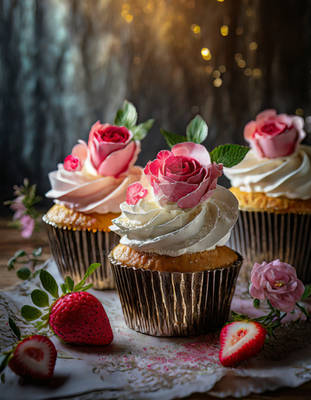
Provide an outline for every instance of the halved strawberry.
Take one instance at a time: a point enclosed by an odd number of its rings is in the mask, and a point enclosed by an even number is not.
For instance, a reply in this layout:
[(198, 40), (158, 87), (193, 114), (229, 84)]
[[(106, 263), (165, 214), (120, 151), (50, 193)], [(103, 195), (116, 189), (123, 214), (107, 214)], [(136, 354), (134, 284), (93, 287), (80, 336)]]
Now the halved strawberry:
[(223, 366), (233, 366), (244, 360), (245, 360), (257, 354), (261, 349), (263, 347), (267, 331), (262, 325), (257, 322), (251, 321), (238, 321), (225, 325), (222, 329), (220, 335), (220, 346), (219, 359)]
[(45, 336), (39, 335), (34, 335), (26, 338), (18, 343), (8, 363), (9, 366), (13, 372), (22, 377), (36, 379), (48, 379), (53, 375), (57, 354), (55, 347), (51, 340)]

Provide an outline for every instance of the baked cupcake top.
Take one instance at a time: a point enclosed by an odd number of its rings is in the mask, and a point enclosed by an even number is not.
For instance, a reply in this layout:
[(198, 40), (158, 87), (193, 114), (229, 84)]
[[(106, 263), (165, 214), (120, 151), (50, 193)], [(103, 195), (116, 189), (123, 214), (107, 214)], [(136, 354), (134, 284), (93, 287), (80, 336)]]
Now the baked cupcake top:
[(120, 212), (119, 204), (125, 200), (128, 185), (140, 179), (143, 169), (134, 165), (140, 150), (140, 140), (144, 138), (154, 122), (150, 120), (136, 126), (137, 114), (135, 107), (130, 103), (125, 101), (122, 108), (118, 111), (113, 125), (103, 124), (98, 121), (92, 126), (89, 134), (88, 143), (81, 140), (73, 148), (71, 154), (67, 156), (62, 164), (58, 164), (58, 169), (48, 174), (52, 189), (46, 193), (46, 197), (51, 198), (57, 203), (62, 204), (71, 209), (88, 214), (93, 213), (105, 214), (111, 212)]
[(251, 149), (241, 163), (231, 168), (224, 168), (224, 174), (230, 179), (232, 186), (238, 188), (242, 191), (256, 193), (263, 193), (270, 197), (285, 197), (289, 199), (297, 199), (306, 200), (311, 198), (311, 147), (299, 144), (305, 136), (303, 128), (304, 123), (302, 118), (297, 116), (291, 116), (284, 114), (277, 115), (275, 110), (267, 110), (257, 115), (256, 120), (250, 122), (245, 126), (244, 133), (245, 139), (250, 143)]
[(121, 204), (121, 216), (113, 220), (113, 225), (109, 228), (121, 236), (120, 243), (134, 249), (163, 255), (174, 256), (214, 249), (225, 244), (236, 221), (238, 213), (238, 202), (230, 191), (217, 185), (217, 178), (222, 175), (222, 165), (211, 161), (209, 153), (203, 145), (187, 142), (177, 144), (169, 151), (165, 150), (160, 152), (155, 160), (148, 162), (141, 181), (130, 186), (127, 191), (127, 201)]

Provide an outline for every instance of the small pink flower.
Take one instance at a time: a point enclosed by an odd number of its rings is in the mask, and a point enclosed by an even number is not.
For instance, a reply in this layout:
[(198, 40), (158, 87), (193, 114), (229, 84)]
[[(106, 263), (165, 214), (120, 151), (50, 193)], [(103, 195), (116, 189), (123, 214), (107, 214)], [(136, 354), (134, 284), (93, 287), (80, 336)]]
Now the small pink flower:
[(244, 127), (244, 136), (245, 138), (257, 152), (262, 157), (271, 158), (284, 157), (293, 153), (296, 149), (298, 145), (304, 138), (306, 134), (303, 129), (304, 122), (302, 118), (298, 116), (290, 116), (286, 114), (277, 114), (275, 110), (267, 110), (258, 114), (255, 121), (251, 121)]
[(12, 203), (10, 206), (10, 208), (14, 211), (13, 220), (17, 220), (19, 219), (25, 214), (26, 210), (26, 209), (23, 203), (24, 197), (25, 196), (18, 196)]
[(269, 300), (272, 306), (284, 312), (291, 312), (295, 307), (296, 302), (300, 300), (304, 291), (304, 285), (297, 277), (296, 271), (294, 267), (277, 259), (269, 263), (264, 262), (261, 264), (255, 263), (252, 270), (250, 292), (251, 296), (260, 300)]
[(143, 187), (139, 181), (128, 186), (126, 196), (126, 202), (130, 205), (136, 205), (140, 199), (141, 199), (147, 196), (148, 192), (148, 190)]
[(202, 202), (212, 195), (213, 190), (216, 188), (217, 180), (222, 174), (222, 165), (211, 163), (209, 154), (204, 146), (190, 142), (186, 142), (174, 145), (171, 152), (166, 150), (159, 152), (156, 159), (148, 162), (144, 171), (148, 178), (160, 202), (176, 202), (181, 209), (191, 208)]
[(102, 176), (112, 176), (117, 177), (126, 172), (136, 161), (140, 149), (140, 145), (139, 141), (134, 141), (132, 132), (125, 127), (116, 126), (107, 124), (101, 124), (98, 120), (91, 128), (89, 136), (88, 146), (91, 161), (98, 174)]
[(72, 155), (68, 155), (64, 160), (64, 169), (67, 171), (74, 172), (72, 171), (77, 171), (81, 170), (81, 164), (79, 158)]
[(31, 237), (32, 234), (35, 226), (35, 222), (33, 218), (28, 215), (25, 215), (21, 217), (20, 221), (22, 226), (22, 230), (21, 234), (23, 238), (27, 238)]

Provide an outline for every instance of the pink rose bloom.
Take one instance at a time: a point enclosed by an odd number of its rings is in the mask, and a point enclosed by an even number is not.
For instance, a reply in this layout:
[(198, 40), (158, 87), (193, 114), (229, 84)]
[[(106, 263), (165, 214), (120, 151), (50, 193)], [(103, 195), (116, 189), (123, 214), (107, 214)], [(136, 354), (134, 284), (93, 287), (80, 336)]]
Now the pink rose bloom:
[(211, 196), (213, 191), (216, 187), (218, 177), (222, 176), (222, 164), (211, 163), (209, 154), (204, 146), (190, 142), (186, 142), (174, 145), (171, 151), (166, 150), (159, 152), (156, 159), (148, 162), (144, 171), (148, 178), (159, 201), (164, 203), (171, 202), (176, 202), (180, 208), (184, 209), (194, 207)]
[(117, 177), (126, 172), (136, 161), (140, 148), (140, 142), (132, 140), (133, 136), (132, 132), (125, 127), (116, 126), (107, 124), (101, 124), (98, 120), (91, 128), (89, 136), (88, 146), (91, 161), (100, 176), (112, 176)]
[(281, 114), (277, 115), (276, 111), (271, 109), (262, 112), (258, 114), (255, 121), (251, 121), (244, 127), (244, 137), (257, 152), (262, 157), (271, 158), (284, 157), (294, 153), (299, 143), (303, 140), (306, 135), (303, 129), (304, 123), (302, 118), (298, 116), (290, 116), (286, 114)]
[(33, 232), (35, 226), (35, 222), (33, 218), (28, 215), (25, 215), (21, 217), (20, 221), (22, 226), (22, 230), (21, 234), (23, 238), (30, 238)]
[(297, 277), (295, 268), (288, 264), (277, 259), (269, 263), (264, 262), (261, 264), (255, 263), (252, 270), (250, 292), (251, 296), (260, 300), (268, 299), (273, 307), (287, 313), (292, 311), (295, 307), (296, 302), (300, 300), (304, 291), (304, 285)]

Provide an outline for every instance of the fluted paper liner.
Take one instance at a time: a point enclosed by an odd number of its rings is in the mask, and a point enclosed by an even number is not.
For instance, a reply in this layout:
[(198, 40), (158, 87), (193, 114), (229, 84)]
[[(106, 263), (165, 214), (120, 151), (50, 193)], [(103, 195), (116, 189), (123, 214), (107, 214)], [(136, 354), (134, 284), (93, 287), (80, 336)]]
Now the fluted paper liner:
[(46, 223), (51, 252), (61, 274), (64, 278), (69, 275), (77, 282), (82, 279), (90, 264), (97, 262), (101, 263), (101, 267), (96, 270), (88, 279), (92, 283), (95, 289), (115, 289), (115, 284), (108, 255), (111, 249), (119, 243), (119, 236), (113, 232), (110, 232), (67, 229), (66, 227), (59, 227), (53, 223), (44, 215), (42, 220)]
[(242, 258), (239, 254), (237, 261), (229, 267), (199, 272), (162, 272), (135, 268), (122, 265), (110, 255), (110, 260), (120, 299), (126, 324), (132, 329), (142, 333), (157, 336), (184, 336), (197, 335), (216, 330), (222, 327), (228, 319), (231, 302), (234, 292), (237, 278), (242, 262)]
[(286, 213), (286, 214), (266, 212), (244, 211), (240, 210), (238, 220), (232, 231), (228, 246), (241, 253), (244, 259), (241, 275), (245, 280), (249, 279), (252, 266), (256, 262), (271, 261), (275, 259), (279, 259), (292, 265), (296, 268), (298, 277), (305, 283), (311, 283), (311, 214), (304, 214)]

